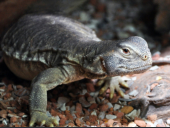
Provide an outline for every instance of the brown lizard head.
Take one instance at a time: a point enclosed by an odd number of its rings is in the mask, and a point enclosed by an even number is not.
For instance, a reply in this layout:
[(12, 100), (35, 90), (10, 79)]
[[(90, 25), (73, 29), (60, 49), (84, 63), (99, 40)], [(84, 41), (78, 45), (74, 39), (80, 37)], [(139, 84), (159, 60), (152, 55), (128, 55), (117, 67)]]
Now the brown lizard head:
[[(145, 71), (152, 66), (152, 61), (151, 54), (146, 41), (142, 38), (137, 36), (133, 36), (122, 40), (117, 41), (115, 45), (114, 43), (114, 46), (111, 51), (107, 52), (107, 53), (102, 55), (103, 60), (102, 63), (105, 68), (108, 75), (109, 76), (124, 75), (128, 74), (132, 74), (141, 73)], [(111, 47), (113, 46), (113, 42), (110, 46)]]

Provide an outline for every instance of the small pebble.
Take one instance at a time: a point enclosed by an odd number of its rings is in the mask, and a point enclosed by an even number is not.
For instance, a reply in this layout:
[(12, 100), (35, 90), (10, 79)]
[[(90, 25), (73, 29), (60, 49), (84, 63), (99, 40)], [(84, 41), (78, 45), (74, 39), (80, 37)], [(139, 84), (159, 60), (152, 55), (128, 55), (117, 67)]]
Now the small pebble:
[(90, 107), (91, 104), (90, 103), (86, 101), (85, 97), (81, 97), (80, 96), (79, 101), (82, 105), (84, 107)]
[(10, 118), (10, 123), (16, 123), (17, 122), (17, 118), (14, 116)]
[(99, 107), (100, 111), (107, 111), (108, 109), (108, 105), (106, 104), (104, 104)]
[(114, 120), (113, 119), (109, 119), (107, 123), (106, 124), (107, 127), (113, 127)]
[(112, 108), (113, 108), (113, 107), (112, 103), (108, 102), (107, 104), (109, 109)]
[(146, 125), (145, 121), (141, 120), (136, 120), (134, 121), (138, 126), (142, 127), (146, 127)]
[(95, 110), (90, 114), (93, 115), (97, 116), (97, 114)]
[(152, 71), (155, 70), (159, 68), (156, 64), (155, 66), (153, 66), (148, 70)]
[(117, 118), (121, 118), (125, 115), (124, 114), (123, 112), (119, 112), (116, 114)]
[(148, 114), (147, 119), (153, 122), (157, 120), (157, 115), (155, 114), (151, 114), (153, 115), (149, 115)]
[(98, 118), (102, 120), (103, 119), (105, 118), (106, 112), (104, 111), (99, 113)]
[(61, 106), (60, 110), (62, 111), (66, 111), (66, 107), (65, 104), (67, 103), (65, 103)]
[(135, 108), (133, 111), (125, 115), (125, 117), (129, 119), (130, 120), (134, 120), (136, 118), (134, 117), (139, 117), (140, 113), (140, 109), (136, 110)]
[(146, 124), (151, 126), (152, 127), (156, 127), (151, 121), (147, 120), (145, 120)]
[(136, 127), (137, 126), (134, 122), (130, 122), (128, 125), (128, 127)]
[(160, 126), (161, 124), (164, 125), (164, 123), (162, 119), (159, 119), (155, 121), (154, 124), (156, 127), (159, 123)]
[(82, 105), (80, 103), (76, 103), (76, 112), (78, 113), (82, 113)]
[(115, 115), (107, 114), (106, 117), (106, 119), (116, 119), (118, 117)]
[(63, 105), (65, 103), (69, 102), (70, 100), (66, 97), (59, 97), (57, 103)]
[(166, 120), (167, 124), (170, 124), (170, 118), (168, 120), (167, 118), (167, 122)]
[(114, 108), (113, 106), (114, 111), (118, 110), (118, 108), (119, 110), (121, 106), (118, 104), (114, 104)]
[(92, 104), (91, 105), (89, 108), (91, 110), (97, 109), (98, 105), (99, 104), (94, 103)]
[(161, 76), (157, 76), (156, 79), (158, 81), (162, 79), (162, 77)]
[(136, 90), (134, 90), (129, 93), (130, 96), (134, 96), (134, 97), (138, 95), (139, 92)]
[(131, 106), (124, 106), (120, 111), (126, 114), (131, 113), (129, 112), (133, 111), (133, 107)]

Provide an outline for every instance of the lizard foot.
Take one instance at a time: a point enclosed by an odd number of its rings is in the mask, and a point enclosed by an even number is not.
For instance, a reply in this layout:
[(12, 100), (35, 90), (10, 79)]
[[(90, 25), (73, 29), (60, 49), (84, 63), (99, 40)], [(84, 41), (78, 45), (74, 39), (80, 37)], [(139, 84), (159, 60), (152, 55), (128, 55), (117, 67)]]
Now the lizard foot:
[(142, 99), (137, 99), (133, 101), (131, 101), (128, 105), (132, 106), (136, 109), (140, 109), (141, 111), (140, 116), (141, 118), (145, 117), (146, 114), (148, 110), (149, 106), (149, 101), (145, 98), (140, 98)]
[(48, 126), (46, 127), (51, 127), (58, 126), (58, 124), (59, 124), (57, 120), (53, 118), (47, 116), (45, 113), (37, 111), (33, 111), (31, 115), (31, 119), (29, 125), (31, 127), (33, 127), (34, 124), (37, 123), (42, 126), (43, 125)]
[(121, 97), (125, 98), (126, 95), (123, 93), (120, 87), (120, 85), (121, 85), (126, 88), (128, 88), (128, 87), (127, 83), (122, 80), (121, 76), (115, 76), (117, 77), (113, 77), (104, 79), (98, 81), (96, 85), (98, 86), (102, 86), (100, 85), (104, 84), (104, 87), (102, 87), (99, 93), (100, 95), (103, 94), (110, 86), (110, 99), (112, 99), (114, 95), (115, 90), (118, 92)]

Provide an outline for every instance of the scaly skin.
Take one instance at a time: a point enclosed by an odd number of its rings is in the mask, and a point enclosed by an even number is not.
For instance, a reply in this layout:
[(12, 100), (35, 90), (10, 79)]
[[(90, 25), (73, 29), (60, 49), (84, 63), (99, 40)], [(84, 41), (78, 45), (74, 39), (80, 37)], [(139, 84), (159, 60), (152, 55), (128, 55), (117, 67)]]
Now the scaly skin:
[[(29, 126), (32, 126), (36, 123), (48, 126), (54, 126), (58, 125), (57, 120), (46, 116), (47, 98), (47, 91), (54, 88), (59, 85), (65, 84), (85, 78), (94, 79), (102, 79), (109, 77), (103, 88), (102, 88), (100, 93), (103, 93), (109, 86), (111, 89), (110, 98), (113, 98), (114, 91), (117, 90), (122, 97), (124, 97), (124, 93), (120, 90), (119, 83), (126, 87), (128, 85), (122, 81), (119, 76), (130, 74), (143, 72), (149, 68), (152, 64), (151, 55), (146, 41), (140, 37), (136, 36), (121, 40), (115, 41), (107, 40), (109, 41), (101, 41), (92, 30), (84, 26), (84, 25), (66, 17), (49, 15), (26, 15), (19, 20), (5, 35), (2, 41), (1, 45), (4, 55), (5, 62), (11, 71), (19, 77), (29, 80), (32, 80), (31, 88), (32, 88), (30, 96), (30, 112), (31, 118)], [(99, 86), (104, 82), (99, 82)]]

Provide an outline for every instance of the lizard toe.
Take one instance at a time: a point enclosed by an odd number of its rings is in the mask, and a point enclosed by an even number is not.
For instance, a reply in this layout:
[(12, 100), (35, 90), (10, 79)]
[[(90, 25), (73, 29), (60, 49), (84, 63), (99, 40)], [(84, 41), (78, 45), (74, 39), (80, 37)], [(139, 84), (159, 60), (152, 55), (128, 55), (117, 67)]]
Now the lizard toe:
[(57, 120), (51, 117), (48, 117), (45, 113), (41, 112), (39, 112), (35, 111), (31, 113), (33, 113), (31, 116), (31, 120), (29, 124), (29, 126), (32, 126), (36, 123), (42, 126), (43, 125), (48, 126), (46, 127), (51, 127), (58, 126), (58, 124), (59, 124)]

